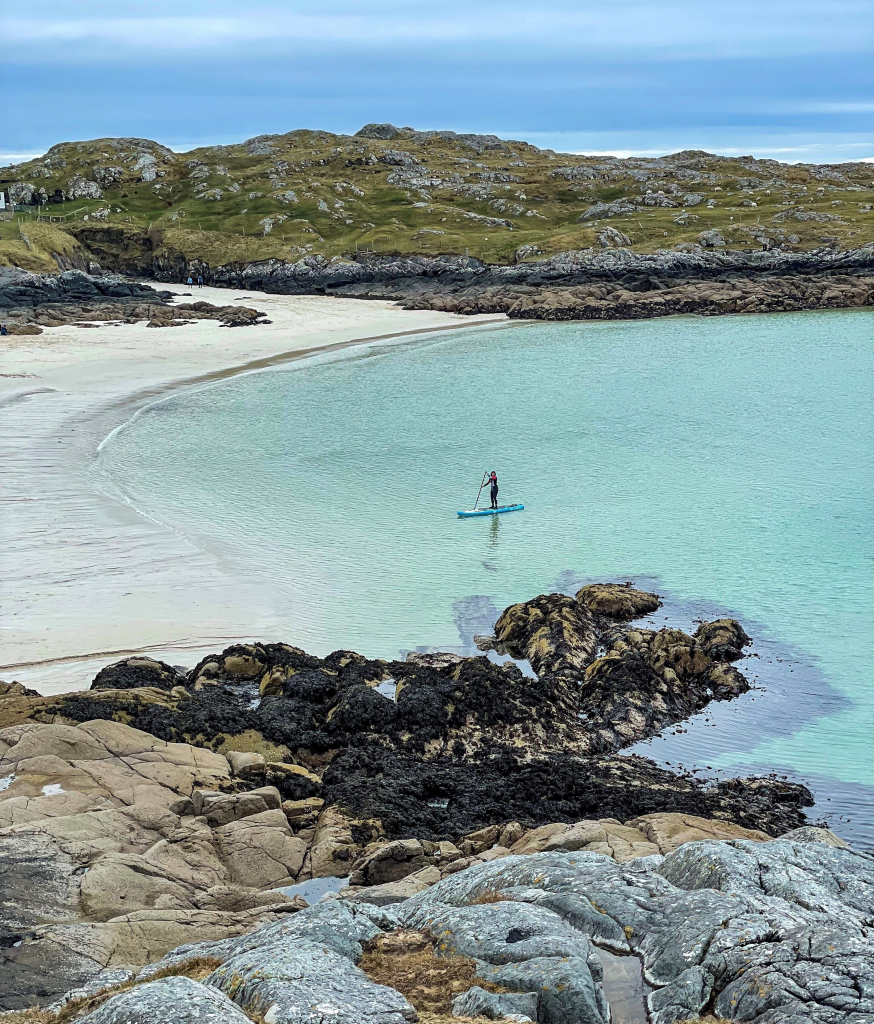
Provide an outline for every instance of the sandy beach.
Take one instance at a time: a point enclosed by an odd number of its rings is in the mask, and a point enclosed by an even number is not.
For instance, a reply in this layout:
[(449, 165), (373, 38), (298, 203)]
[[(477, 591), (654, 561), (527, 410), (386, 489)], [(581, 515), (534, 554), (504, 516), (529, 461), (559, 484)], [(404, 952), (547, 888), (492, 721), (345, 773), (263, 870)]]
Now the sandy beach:
[(192, 297), (223, 305), (238, 302), (266, 312), (270, 325), (228, 329), (212, 320), (159, 330), (145, 325), (102, 324), (92, 330), (68, 326), (47, 329), (39, 336), (6, 336), (0, 349), (0, 453), (3, 463), (0, 575), (0, 678), (18, 680), (46, 694), (88, 686), (97, 668), (116, 657), (146, 650), (173, 663), (193, 664), (202, 653), (241, 639), (270, 636), (278, 639), (290, 629), (271, 614), (269, 596), (226, 571), (218, 559), (96, 489), (88, 474), (101, 441), (140, 409), (162, 396), (205, 385), (229, 374), (254, 371), (284, 361), (388, 337), (501, 321), (503, 316), (466, 317), (431, 311), (407, 311), (387, 302), (308, 296), (284, 296), (203, 287)]

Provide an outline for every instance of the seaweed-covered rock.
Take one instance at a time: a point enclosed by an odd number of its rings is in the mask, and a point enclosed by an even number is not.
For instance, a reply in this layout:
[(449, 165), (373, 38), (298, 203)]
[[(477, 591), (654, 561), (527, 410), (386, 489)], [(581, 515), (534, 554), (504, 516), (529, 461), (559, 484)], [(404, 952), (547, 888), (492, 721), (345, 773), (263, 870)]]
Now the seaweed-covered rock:
[(495, 624), (495, 637), (515, 657), (528, 659), (538, 676), (569, 674), (577, 678), (594, 658), (598, 644), (598, 627), (589, 610), (573, 599), (559, 594), (539, 596), (531, 600), (511, 606), (504, 611)]
[(426, 760), (378, 748), (361, 748), (340, 753), (323, 773), (323, 795), (327, 803), (344, 807), (353, 818), (379, 820), (387, 838), (454, 839), (496, 822), (517, 821), (530, 827), (551, 822), (575, 823), (584, 819), (611, 818), (622, 821), (659, 811), (681, 812), (707, 818), (721, 817), (775, 836), (804, 824), (803, 808), (814, 801), (806, 787), (776, 779), (727, 780), (710, 785), (691, 776), (672, 773), (643, 758), (623, 756), (583, 757), (554, 754), (547, 757), (523, 757), (507, 753), (461, 762), (448, 758)]
[(743, 656), (743, 648), (751, 643), (751, 639), (735, 619), (724, 618), (700, 625), (696, 631), (695, 637), (704, 653), (714, 661), (734, 661)]
[(591, 612), (610, 618), (620, 620), (629, 620), (649, 614), (657, 610), (662, 603), (658, 595), (633, 588), (630, 584), (593, 584), (582, 587), (576, 594), (576, 600), (585, 606)]
[(141, 687), (157, 687), (168, 691), (179, 685), (184, 685), (186, 677), (167, 663), (143, 656), (127, 658), (106, 667), (98, 673), (91, 685), (91, 690), (117, 690)]

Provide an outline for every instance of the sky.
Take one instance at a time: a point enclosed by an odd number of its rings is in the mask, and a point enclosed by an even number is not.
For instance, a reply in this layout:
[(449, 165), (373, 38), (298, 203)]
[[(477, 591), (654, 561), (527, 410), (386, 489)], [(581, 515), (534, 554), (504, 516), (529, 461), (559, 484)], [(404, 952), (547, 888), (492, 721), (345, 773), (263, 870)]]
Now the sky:
[(42, 0), (36, 13), (7, 1), (0, 9), (0, 163), (41, 153), (57, 142), (112, 136), (146, 137), (180, 150), (306, 127), (351, 134), (367, 122), (496, 134), (565, 152), (655, 155), (690, 148), (808, 163), (874, 159), (874, 0), (502, 0), (329, 0), (276, 3), (188, 0), (184, 5), (166, 0)]

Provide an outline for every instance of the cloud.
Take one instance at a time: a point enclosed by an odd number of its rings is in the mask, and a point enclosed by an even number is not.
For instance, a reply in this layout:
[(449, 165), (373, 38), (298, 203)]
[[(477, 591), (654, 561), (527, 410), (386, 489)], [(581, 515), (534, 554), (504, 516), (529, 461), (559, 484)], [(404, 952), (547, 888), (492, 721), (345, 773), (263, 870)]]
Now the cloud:
[(455, 45), (481, 48), (483, 59), (490, 62), (498, 56), (487, 48), (500, 44), (523, 52), (542, 47), (604, 55), (605, 51), (658, 55), (689, 53), (717, 55), (775, 55), (836, 49), (858, 51), (871, 42), (859, 19), (866, 4), (848, 0), (733, 0), (712, 0), (707, 6), (691, 0), (628, 0), (621, 4), (548, 0), (535, 7), (520, 0), (482, 0), (476, 5), (446, 0), (436, 16), (433, 5), (414, 1), (402, 5), (381, 0), (368, 0), (367, 6), (326, 2), (318, 7), (296, 4), (294, 9), (250, 5), (242, 17), (237, 6), (222, 0), (207, 5), (203, 0), (192, 0), (185, 15), (165, 14), (160, 9), (147, 16), (119, 16), (109, 11), (97, 13), (93, 3), (81, 6), (92, 15), (30, 18), (10, 17), (0, 23), (0, 32), (9, 44), (36, 49), (40, 47), (83, 47), (87, 58), (97, 63), (122, 59), (124, 50), (171, 54), (183, 51), (234, 50), (242, 46), (264, 47), (265, 51), (314, 45), (322, 49), (420, 47), (431, 50)]

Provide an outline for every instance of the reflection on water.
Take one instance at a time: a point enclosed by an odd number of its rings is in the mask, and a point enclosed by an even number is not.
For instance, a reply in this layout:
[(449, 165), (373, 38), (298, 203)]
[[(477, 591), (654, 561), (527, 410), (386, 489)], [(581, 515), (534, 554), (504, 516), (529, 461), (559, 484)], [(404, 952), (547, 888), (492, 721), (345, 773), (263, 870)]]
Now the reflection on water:
[(290, 897), (300, 896), (312, 905), (320, 901), (327, 895), (338, 892), (349, 884), (349, 876), (343, 878), (327, 877), (316, 878), (284, 887), (280, 887), (279, 891)]
[[(837, 820), (853, 817), (844, 800), (872, 786), (874, 583), (870, 568), (874, 489), (874, 428), (868, 384), (874, 370), (871, 310), (597, 324), (531, 324), (491, 333), (467, 332), (226, 381), (212, 389), (165, 402), (160, 417), (143, 413), (103, 448), (97, 469), (144, 511), (218, 556), (230, 574), (255, 583), (288, 631), (273, 637), (322, 653), (342, 647), (389, 659), (414, 648), (474, 652), (472, 636), (491, 632), (497, 614), (508, 604), (593, 579), (633, 580), (668, 596), (652, 627), (733, 614), (757, 642), (742, 667), (758, 688), (636, 748), (657, 759), (713, 773), (773, 769), (814, 782), (819, 802)], [(486, 463), (499, 471), (503, 499), (525, 501), (525, 512), (463, 521), (456, 516)], [(495, 402), (480, 401), (485, 380)]]
[(648, 1020), (646, 999), (652, 990), (644, 979), (641, 961), (637, 956), (620, 956), (600, 947), (595, 948), (603, 970), (602, 988), (610, 1006), (610, 1024), (647, 1024)]

